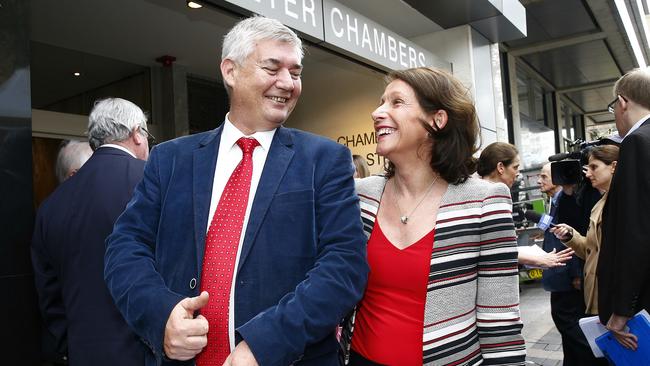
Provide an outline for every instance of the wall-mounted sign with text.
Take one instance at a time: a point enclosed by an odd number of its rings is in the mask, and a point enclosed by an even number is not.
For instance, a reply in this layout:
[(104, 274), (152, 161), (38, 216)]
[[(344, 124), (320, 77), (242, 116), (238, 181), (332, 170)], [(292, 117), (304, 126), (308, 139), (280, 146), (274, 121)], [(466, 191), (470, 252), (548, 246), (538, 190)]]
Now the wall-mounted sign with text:
[(323, 5), (322, 0), (226, 0), (214, 1), (214, 3), (225, 2), (236, 5), (247, 10), (267, 17), (276, 19), (280, 21), (284, 24), (298, 31), (322, 41), (324, 39), (323, 26)]
[(325, 41), (326, 45), (332, 45), (354, 57), (359, 56), (375, 65), (385, 69), (403, 69), (415, 67), (433, 66), (451, 71), (451, 64), (441, 60), (423, 48), (356, 12), (332, 0), (323, 0), (324, 12)]
[(277, 19), (286, 25), (308, 36), (309, 40), (382, 69), (389, 70), (425, 66), (433, 66), (451, 71), (451, 64), (436, 57), (425, 49), (377, 23), (333, 0), (207, 0), (213, 3), (231, 9), (244, 10)]
[(374, 131), (367, 131), (369, 132), (356, 133), (345, 135), (341, 135), (336, 138), (336, 141), (340, 144), (344, 145), (350, 149), (351, 153), (362, 156), (366, 161), (370, 170), (371, 174), (380, 174), (384, 172), (385, 157), (380, 156), (375, 152), (377, 143), (376, 136)]

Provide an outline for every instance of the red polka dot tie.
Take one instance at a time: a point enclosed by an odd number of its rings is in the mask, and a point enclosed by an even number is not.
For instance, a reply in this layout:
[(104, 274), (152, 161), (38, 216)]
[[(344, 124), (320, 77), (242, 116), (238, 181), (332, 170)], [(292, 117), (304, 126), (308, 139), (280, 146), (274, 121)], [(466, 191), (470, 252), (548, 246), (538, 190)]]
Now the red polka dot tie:
[(252, 156), (254, 149), (260, 144), (255, 139), (242, 137), (237, 142), (243, 153), (243, 158), (231, 175), (223, 191), (208, 231), (203, 262), (201, 282), (201, 291), (208, 291), (209, 295), (208, 305), (201, 309), (201, 313), (209, 321), (208, 344), (198, 356), (196, 362), (197, 366), (221, 366), (231, 352), (228, 335), (229, 301), (234, 268), (245, 214), (248, 202), (253, 166)]

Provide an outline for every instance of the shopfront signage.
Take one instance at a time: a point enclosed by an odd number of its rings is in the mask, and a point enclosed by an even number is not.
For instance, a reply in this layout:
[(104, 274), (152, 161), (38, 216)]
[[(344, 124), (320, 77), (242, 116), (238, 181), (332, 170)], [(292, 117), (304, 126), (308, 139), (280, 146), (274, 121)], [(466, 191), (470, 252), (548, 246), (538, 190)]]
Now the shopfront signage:
[(348, 55), (387, 70), (426, 66), (433, 66), (451, 70), (451, 64), (439, 59), (423, 48), (404, 38), (375, 22), (333, 0), (223, 0), (223, 2), (234, 5), (245, 10), (280, 20), (284, 24), (306, 35), (310, 36), (309, 40), (321, 44), (326, 47)]
[(236, 5), (249, 11), (271, 18), (277, 19), (286, 25), (298, 31), (322, 41), (324, 39), (323, 30), (323, 5), (322, 0), (224, 0), (225, 2)]
[(428, 51), (358, 13), (332, 0), (323, 0), (324, 6), (324, 12), (325, 42), (351, 54), (360, 56), (383, 68), (390, 69), (401, 69), (426, 66), (434, 66), (450, 70), (450, 64), (438, 59)]

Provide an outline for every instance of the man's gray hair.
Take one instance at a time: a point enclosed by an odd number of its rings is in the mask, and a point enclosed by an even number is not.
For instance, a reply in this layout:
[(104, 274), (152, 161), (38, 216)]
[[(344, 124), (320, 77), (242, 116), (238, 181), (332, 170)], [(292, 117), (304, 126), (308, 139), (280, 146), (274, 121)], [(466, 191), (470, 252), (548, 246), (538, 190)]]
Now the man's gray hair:
[(96, 101), (89, 117), (88, 132), (89, 143), (93, 150), (104, 144), (126, 140), (130, 135), (134, 129), (139, 128), (146, 129), (147, 117), (143, 111), (135, 104), (127, 100), (119, 98), (108, 98)]
[(275, 40), (288, 43), (294, 46), (301, 61), (304, 55), (301, 39), (290, 29), (277, 20), (260, 16), (255, 16), (243, 20), (238, 23), (228, 32), (224, 38), (222, 49), (222, 60), (229, 59), (241, 65), (246, 59), (255, 49), (255, 43), (264, 40)]
[(78, 170), (90, 157), (93, 152), (88, 142), (75, 140), (64, 140), (57, 156), (55, 171), (58, 182), (61, 183), (69, 177), (70, 172)]

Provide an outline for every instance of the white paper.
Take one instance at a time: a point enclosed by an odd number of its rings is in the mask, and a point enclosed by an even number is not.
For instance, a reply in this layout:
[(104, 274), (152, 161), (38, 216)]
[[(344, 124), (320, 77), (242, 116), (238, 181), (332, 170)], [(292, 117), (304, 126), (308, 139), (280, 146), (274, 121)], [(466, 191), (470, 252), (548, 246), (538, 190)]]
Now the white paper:
[(582, 318), (579, 320), (579, 324), (590, 346), (595, 357), (599, 358), (603, 358), (605, 356), (595, 342), (596, 338), (608, 331), (603, 324), (602, 325), (598, 316), (594, 316), (592, 317)]
[[(597, 345), (595, 341), (599, 336), (609, 331), (602, 325), (598, 316), (591, 317), (583, 318), (579, 320), (579, 324), (590, 346), (595, 357), (600, 358), (605, 357), (601, 350)], [(641, 315), (647, 319), (650, 323), (650, 314), (644, 309), (637, 313), (637, 315)]]

